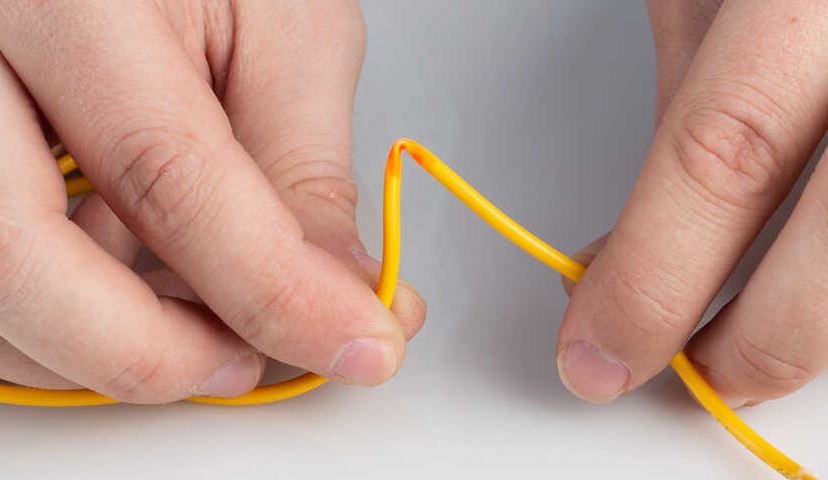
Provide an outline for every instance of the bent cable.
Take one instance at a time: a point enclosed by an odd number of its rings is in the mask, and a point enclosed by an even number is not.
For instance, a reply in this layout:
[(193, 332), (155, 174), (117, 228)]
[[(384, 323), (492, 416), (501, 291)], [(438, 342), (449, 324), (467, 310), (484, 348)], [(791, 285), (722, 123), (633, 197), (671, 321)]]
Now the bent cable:
[[(572, 281), (577, 282), (586, 268), (557, 250), (517, 223), (478, 192), (429, 150), (411, 139), (402, 138), (391, 146), (386, 165), (383, 198), (383, 247), (381, 273), (376, 290), (378, 296), (386, 307), (390, 307), (398, 280), (400, 256), (400, 207), (402, 164), (402, 152), (406, 151), (419, 165), (494, 229), (527, 253)], [(751, 452), (786, 478), (793, 480), (817, 480), (797, 463), (765, 440), (753, 430), (727, 406), (699, 373), (685, 354), (680, 352), (671, 360), (671, 366), (702, 406), (728, 431)], [(0, 403), (46, 407), (72, 407), (111, 404), (118, 401), (89, 390), (45, 390), (12, 385), (0, 385)], [(193, 402), (220, 405), (249, 405), (281, 401), (301, 395), (327, 383), (325, 378), (313, 373), (306, 373), (296, 378), (271, 385), (261, 386), (246, 394), (235, 398), (195, 397), (186, 399)], [(76, 175), (65, 178), (67, 194), (73, 196), (91, 191), (94, 187), (84, 176)], [(57, 162), (62, 175), (70, 175), (78, 169), (77, 165), (70, 155), (63, 155)]]

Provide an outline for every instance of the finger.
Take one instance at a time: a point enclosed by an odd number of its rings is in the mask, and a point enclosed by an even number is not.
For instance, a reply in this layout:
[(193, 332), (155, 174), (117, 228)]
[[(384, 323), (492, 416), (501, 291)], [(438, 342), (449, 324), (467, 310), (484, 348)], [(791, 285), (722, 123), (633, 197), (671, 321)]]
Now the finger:
[(802, 387), (828, 368), (828, 307), (825, 301), (828, 296), (825, 274), (828, 270), (828, 200), (828, 184), (827, 157), (824, 153), (820, 163), (807, 185), (791, 217), (740, 295), (691, 341), (688, 350), (693, 361), (702, 368), (716, 390), (722, 393), (736, 406), (757, 403), (786, 395)]
[(646, 381), (665, 366), (673, 354), (678, 351), (733, 266), (786, 193), (827, 125), (828, 73), (817, 60), (824, 56), (822, 34), (828, 26), (827, 12), (807, 2), (772, 3), (744, 0), (725, 2), (704, 41), (653, 142), (641, 174), (604, 250), (596, 257), (571, 299), (559, 338), (559, 361), (562, 378), (575, 393), (591, 401), (608, 401)]
[[(655, 125), (659, 125), (663, 116), (682, 80), (723, 1), (719, 0), (648, 0), (647, 4), (655, 47), (657, 64), (657, 87)], [(591, 262), (606, 242), (606, 235), (589, 244), (573, 256), (575, 260), (585, 265)], [(561, 276), (566, 293), (570, 296), (576, 285), (570, 280)]]
[(9, 343), (4, 340), (0, 339), (0, 380), (29, 387), (55, 389), (75, 389), (79, 386), (44, 367), (27, 356)]
[[(30, 177), (16, 176), (18, 169), (4, 168), (4, 178), (15, 180), (0, 183), (0, 206), (15, 201), (24, 212), (32, 208), (37, 200), (49, 207), (59, 209), (66, 207), (66, 196), (53, 192), (60, 189), (59, 177), (53, 165), (33, 164), (27, 167), (34, 175)], [(0, 379), (22, 385), (34, 387), (63, 389), (77, 387), (74, 383), (53, 372), (30, 358), (4, 339), (0, 338)], [(0, 166), (13, 159), (4, 159), (3, 152), (11, 153), (15, 151), (10, 148), (20, 127), (16, 124), (20, 111), (29, 111), (29, 121), (34, 111), (9, 69), (4, 58), (0, 54), (0, 99), (3, 99), (4, 109), (0, 111)], [(0, 265), (2, 265), (3, 246), (10, 240), (3, 235), (2, 220), (0, 220)], [(22, 197), (25, 192), (37, 191), (37, 198)], [(2, 279), (0, 283), (1, 288), (6, 279)], [(0, 211), (0, 219), (5, 214)]]
[(719, 9), (724, 0), (649, 0), (647, 1), (656, 53), (657, 67), (656, 125), (660, 124), (663, 115), (670, 103)]
[(233, 396), (246, 392), (256, 384), (263, 370), (263, 361), (253, 349), (225, 329), (207, 310), (166, 299), (159, 300), (131, 271), (101, 251), (81, 232), (60, 218), (56, 211), (54, 216), (45, 215), (18, 221), (14, 232), (20, 239), (6, 246), (3, 274), (9, 281), (0, 291), (4, 311), (0, 318), (0, 334), (36, 361), (67, 378), (118, 399), (141, 403), (167, 402), (198, 394)]
[[(98, 194), (92, 193), (85, 197), (72, 214), (72, 220), (103, 249), (108, 253), (128, 266), (133, 266), (139, 253), (141, 246), (137, 239), (104, 202)], [(161, 268), (140, 273), (141, 277), (154, 292), (159, 296), (174, 298), (194, 303), (204, 304), (198, 296), (178, 275), (166, 268)]]
[(89, 193), (84, 198), (71, 215), (72, 220), (104, 250), (128, 266), (132, 266), (137, 256), (141, 246), (139, 241), (132, 233), (120, 220), (97, 193)]
[[(108, 253), (128, 266), (133, 266), (140, 250), (141, 246), (138, 240), (120, 220), (97, 193), (89, 193), (84, 198), (71, 215), (72, 220), (93, 240)], [(204, 303), (180, 277), (168, 269), (164, 268), (139, 274), (156, 295), (200, 304)], [(17, 367), (14, 371), (21, 372), (28, 378), (34, 375), (28, 371), (33, 367), (26, 369)], [(54, 373), (40, 367), (46, 371), (43, 375), (57, 377)], [(46, 386), (44, 382), (38, 385), (23, 384), (33, 386)], [(17, 364), (9, 362), (10, 368), (14, 368)], [(2, 377), (2, 369), (0, 369), (0, 378), (13, 379), (6, 377)], [(63, 384), (72, 384), (66, 380), (62, 380)], [(34, 363), (29, 358), (29, 363)], [(29, 364), (23, 363), (24, 367)]]
[(177, 275), (169, 269), (163, 268), (140, 274), (142, 278), (157, 295), (167, 297), (183, 300), (194, 303), (203, 304), (203, 302), (193, 290)]
[[(305, 2), (287, 9), (278, 3), (261, 1), (238, 5), (238, 27), (247, 33), (237, 40), (224, 101), (235, 135), (251, 154), (300, 223), (307, 240), (321, 247), (359, 275), (373, 288), (377, 278), (377, 263), (368, 257), (359, 237), (355, 220), (357, 193), (351, 174), (351, 122), (355, 90), (364, 52), (365, 34), (358, 2), (350, 0), (324, 3)], [(408, 339), (419, 329), (425, 318), (425, 305), (418, 293), (408, 283), (400, 281), (392, 308)], [(275, 42), (258, 41), (272, 35), (272, 31), (286, 31), (278, 27), (281, 21), (291, 24), (287, 37)]]
[(101, 249), (74, 224), (65, 217), (66, 199), (60, 175), (40, 129), (35, 111), (20, 84), (0, 56), (0, 97), (4, 107), (0, 112), (0, 168), (4, 173), (0, 190), (0, 336), (31, 359), (67, 379), (121, 400), (137, 402), (159, 402), (175, 400), (197, 393), (212, 393), (223, 396), (240, 394), (254, 386), (264, 365), (254, 350), (224, 328), (206, 310), (167, 300), (159, 301), (144, 283), (126, 267)]
[[(302, 230), (245, 150), (237, 143), (218, 100), (182, 49), (159, 10), (141, 2), (120, 2), (49, 5), (18, 1), (0, 17), (0, 44), (35, 96), (69, 150), (75, 153), (81, 167), (116, 214), (229, 325), (256, 348), (280, 360), (329, 376), (360, 384), (376, 384), (388, 378), (398, 368), (405, 342), (397, 322), (367, 287), (325, 253), (304, 240)], [(61, 75), (42, 75), (39, 58), (44, 57)], [(51, 29), (35, 28), (46, 17), (59, 19)], [(10, 30), (31, 29), (24, 42)]]
[[(422, 327), (426, 316), (427, 305), (416, 289), (405, 280), (400, 279), (392, 302), (391, 308), (398, 320), (407, 340), (413, 338)], [(374, 286), (378, 284), (381, 268), (381, 262), (367, 254), (363, 248), (352, 251), (352, 256), (356, 261), (359, 267), (351, 267), (362, 275), (368, 285)], [(349, 262), (349, 257), (344, 257), (343, 261)]]
[[(648, 0), (647, 4), (650, 18), (656, 53), (657, 67), (657, 87), (655, 124), (659, 125), (664, 114), (672, 99), (723, 1), (724, 0)], [(605, 234), (573, 255), (573, 259), (587, 266), (605, 244), (607, 239)], [(576, 284), (565, 277), (561, 277), (566, 293), (571, 296)]]

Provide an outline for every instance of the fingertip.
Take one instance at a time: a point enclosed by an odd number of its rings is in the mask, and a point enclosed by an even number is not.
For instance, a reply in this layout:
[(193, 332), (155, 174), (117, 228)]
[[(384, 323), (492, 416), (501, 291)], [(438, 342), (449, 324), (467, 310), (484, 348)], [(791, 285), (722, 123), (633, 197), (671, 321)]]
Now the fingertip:
[(358, 338), (350, 342), (342, 348), (336, 357), (331, 368), (332, 378), (343, 383), (368, 387), (382, 384), (392, 377), (399, 368), (402, 358), (402, 352), (392, 341), (378, 338)]
[(413, 338), (420, 330), (424, 324), (427, 313), (427, 305), (425, 301), (416, 289), (410, 284), (403, 280), (399, 280), (397, 292), (391, 306), (392, 311), (395, 313), (407, 341)]
[(625, 365), (606, 352), (589, 342), (578, 340), (569, 343), (561, 349), (557, 359), (560, 378), (563, 384), (576, 396), (588, 402), (600, 404), (611, 403), (627, 390), (630, 377), (630, 371)]
[(212, 374), (207, 379), (196, 391), (195, 395), (201, 395), (230, 398), (240, 396), (254, 389), (258, 384), (265, 370), (266, 360), (262, 354), (255, 352), (248, 355), (229, 361), (220, 367)]
[[(394, 313), (407, 341), (417, 334), (424, 324), (427, 312), (427, 304), (415, 287), (403, 279), (399, 279), (393, 300), (390, 309)], [(374, 287), (379, 278), (382, 265), (380, 261), (371, 256), (363, 249), (354, 249), (349, 251)]]

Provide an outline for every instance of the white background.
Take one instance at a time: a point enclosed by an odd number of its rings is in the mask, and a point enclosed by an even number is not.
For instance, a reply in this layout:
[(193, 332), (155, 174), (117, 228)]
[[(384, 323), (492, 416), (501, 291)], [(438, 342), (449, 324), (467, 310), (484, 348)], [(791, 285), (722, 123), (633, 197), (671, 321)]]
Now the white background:
[[(554, 357), (555, 333), (566, 302), (557, 276), (499, 237), (410, 162), (406, 164), (403, 184), (403, 275), (422, 290), (430, 305), (427, 326), (410, 345), (404, 369), (386, 386), (369, 390), (330, 385), (294, 401), (257, 407), (225, 408), (186, 404), (152, 407), (119, 406), (57, 411), (0, 406), (0, 479), (200, 478), (289, 479), (313, 478), (408, 479), (457, 475), (463, 478), (673, 478), (678, 479), (775, 478), (690, 401), (671, 371), (610, 407), (589, 406), (572, 399), (557, 379)], [(369, 29), (369, 49), (356, 109), (355, 159), (362, 195), (360, 221), (367, 244), (379, 255), (379, 203), (383, 162), (393, 139), (406, 134), (423, 142), (510, 214), (561, 250), (571, 252), (610, 228), (631, 186), (650, 139), (655, 84), (653, 51), (643, 1), (528, 1), (371, 0), (363, 3)], [(828, 425), (828, 409), (823, 408), (828, 382), (822, 380), (790, 398), (744, 411), (747, 420), (811, 469), (828, 475), (823, 433)], [(736, 285), (762, 251), (759, 244), (737, 276)]]

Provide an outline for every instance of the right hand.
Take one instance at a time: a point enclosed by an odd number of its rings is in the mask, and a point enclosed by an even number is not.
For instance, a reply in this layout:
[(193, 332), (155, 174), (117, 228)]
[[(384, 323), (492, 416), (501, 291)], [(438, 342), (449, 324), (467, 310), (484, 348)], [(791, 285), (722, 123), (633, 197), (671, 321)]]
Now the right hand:
[[(594, 261), (574, 290), (559, 338), (560, 373), (574, 393), (594, 402), (606, 402), (643, 384), (666, 366), (672, 356), (681, 349), (713, 298), (762, 227), (788, 193), (828, 126), (828, 12), (825, 2), (808, 0), (769, 1), (759, 0), (653, 0), (649, 2), (658, 59), (658, 128), (637, 183), (603, 248), (593, 247)], [(749, 405), (786, 395), (807, 384), (828, 367), (828, 254), (828, 170), (823, 157), (789, 220), (740, 294), (686, 345), (687, 354), (715, 389), (733, 406)]]

